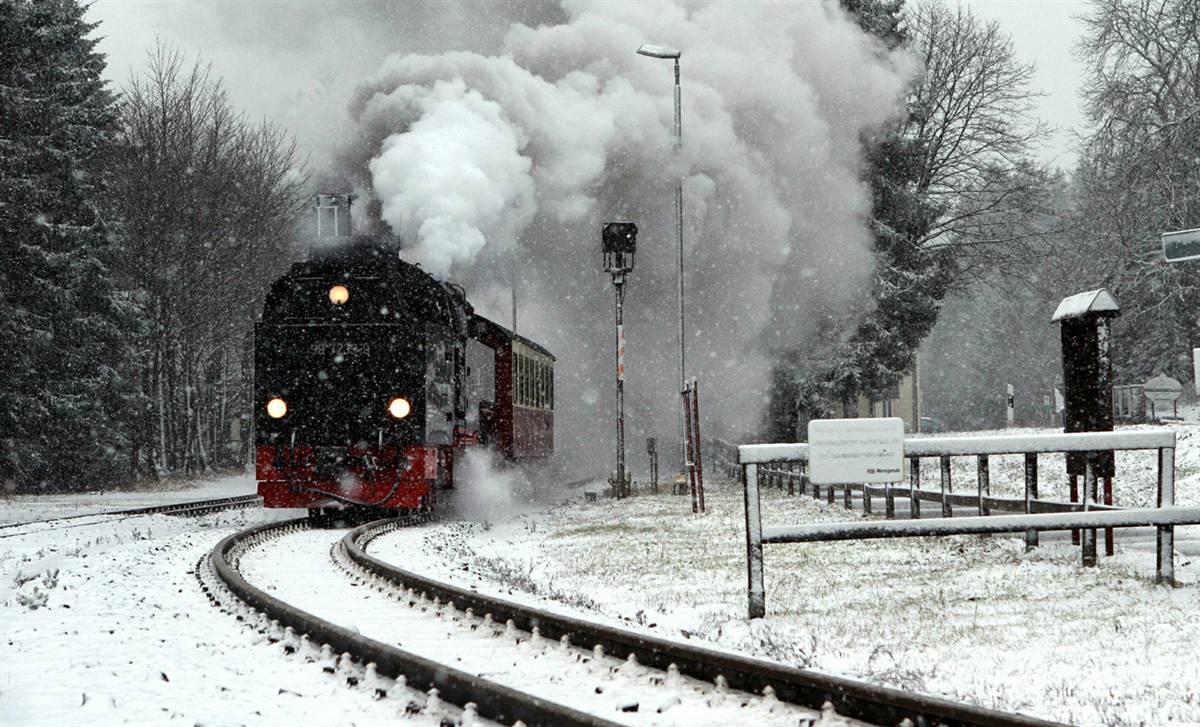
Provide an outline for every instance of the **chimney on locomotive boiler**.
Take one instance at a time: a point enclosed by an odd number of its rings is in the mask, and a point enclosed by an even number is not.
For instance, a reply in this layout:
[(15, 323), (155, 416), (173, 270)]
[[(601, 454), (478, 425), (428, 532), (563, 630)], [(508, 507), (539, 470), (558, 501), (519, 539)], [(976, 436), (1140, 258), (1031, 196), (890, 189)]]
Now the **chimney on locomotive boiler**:
[(349, 238), (352, 234), (352, 224), (351, 207), (355, 198), (354, 194), (317, 193), (315, 207), (316, 215), (316, 239), (318, 243), (328, 240), (335, 241), (340, 238)]

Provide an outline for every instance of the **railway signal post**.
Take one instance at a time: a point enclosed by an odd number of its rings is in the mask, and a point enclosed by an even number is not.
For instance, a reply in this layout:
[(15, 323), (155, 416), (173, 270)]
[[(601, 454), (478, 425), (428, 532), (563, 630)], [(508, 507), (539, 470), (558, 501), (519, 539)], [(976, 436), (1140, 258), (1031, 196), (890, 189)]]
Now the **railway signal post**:
[(617, 450), (617, 464), (611, 483), (614, 497), (622, 498), (630, 495), (630, 478), (625, 466), (623, 393), (624, 372), (624, 354), (623, 305), (625, 276), (633, 270), (637, 228), (633, 222), (611, 222), (605, 224), (602, 230), (602, 247), (605, 271), (611, 274), (615, 290), (616, 368)]

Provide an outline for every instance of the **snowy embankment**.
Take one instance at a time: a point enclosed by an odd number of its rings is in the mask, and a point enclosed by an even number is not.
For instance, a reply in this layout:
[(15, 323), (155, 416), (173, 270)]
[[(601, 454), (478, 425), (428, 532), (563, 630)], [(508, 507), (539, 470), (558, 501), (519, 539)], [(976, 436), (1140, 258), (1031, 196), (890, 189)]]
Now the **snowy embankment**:
[[(196, 518), (150, 516), (108, 521), (102, 524), (42, 531), (0, 541), (0, 725), (128, 724), (392, 724), (404, 709), (404, 701), (372, 701), (363, 691), (347, 689), (313, 665), (283, 655), (280, 649), (212, 606), (201, 591), (192, 569), (221, 537), (261, 521), (295, 515), (292, 511), (247, 510), (218, 513)], [(417, 716), (418, 723), (437, 724), (436, 720)]]
[[(972, 536), (766, 546), (767, 619), (747, 624), (744, 530), (740, 486), (728, 480), (710, 480), (707, 515), (692, 516), (687, 498), (663, 494), (584, 504), (581, 492), (563, 506), (496, 519), (496, 524), (453, 523), (392, 534), (371, 546), (377, 556), (496, 592), (545, 600), (549, 608), (594, 614), (670, 638), (697, 639), (790, 663), (983, 705), (1082, 724), (1200, 724), (1200, 557), (1200, 527), (1178, 528), (1177, 589), (1154, 585), (1154, 545), (1142, 534), (1118, 536), (1117, 554), (1094, 569), (1082, 569), (1078, 548), (1059, 538), (1044, 537), (1044, 546), (1026, 554), (1022, 538)], [(769, 489), (764, 492), (763, 518), (768, 525), (860, 519), (862, 513)], [(1177, 461), (1178, 504), (1200, 504), (1200, 427), (1180, 425)], [(1153, 469), (1133, 453), (1118, 456), (1117, 504), (1135, 505), (1153, 499)], [(1019, 492), (1021, 470), (992, 466), (993, 493)], [(1051, 497), (1066, 497), (1053, 463), (1041, 464)], [(964, 486), (974, 487), (974, 458), (961, 458), (954, 474)]]
[(0, 525), (46, 519), (90, 514), (202, 500), (256, 494), (256, 483), (252, 475), (237, 475), (209, 480), (192, 480), (188, 481), (166, 480), (157, 486), (143, 485), (138, 490), (115, 490), (80, 492), (45, 495), (21, 494), (0, 496)]

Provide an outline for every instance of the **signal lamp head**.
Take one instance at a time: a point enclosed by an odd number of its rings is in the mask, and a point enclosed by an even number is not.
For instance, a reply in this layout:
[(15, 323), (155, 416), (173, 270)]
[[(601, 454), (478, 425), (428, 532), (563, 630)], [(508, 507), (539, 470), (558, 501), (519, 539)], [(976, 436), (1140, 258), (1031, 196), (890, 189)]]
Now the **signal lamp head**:
[(350, 297), (350, 293), (347, 287), (339, 284), (330, 288), (329, 293), (329, 300), (336, 305), (342, 305), (346, 303)]
[(402, 419), (408, 416), (411, 411), (411, 405), (406, 399), (398, 397), (391, 399), (388, 405), (388, 411), (390, 415), (397, 419)]
[(269, 416), (276, 419), (283, 417), (287, 412), (287, 406), (285, 401), (281, 398), (276, 397), (269, 400), (266, 405), (266, 409)]

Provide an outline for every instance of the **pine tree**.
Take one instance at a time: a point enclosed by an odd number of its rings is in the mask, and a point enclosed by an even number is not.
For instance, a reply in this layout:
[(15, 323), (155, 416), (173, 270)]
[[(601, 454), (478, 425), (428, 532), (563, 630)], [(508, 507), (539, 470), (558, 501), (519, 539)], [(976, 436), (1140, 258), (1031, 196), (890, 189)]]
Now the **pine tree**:
[(101, 78), (105, 60), (95, 49), (97, 41), (87, 37), (97, 24), (85, 22), (85, 8), (74, 0), (0, 0), (0, 191), (0, 372), (0, 481), (7, 490), (91, 486), (112, 476), (122, 460), (125, 438), (119, 416), (131, 402), (123, 375), (131, 356), (127, 343), (133, 310), (115, 290), (106, 264), (107, 232), (101, 208), (106, 177), (105, 155), (115, 120), (114, 99)]
[[(872, 192), (872, 238), (876, 260), (872, 298), (875, 305), (849, 337), (840, 346), (821, 343), (845, 338), (830, 330), (809, 345), (804, 355), (798, 350), (782, 352), (773, 374), (771, 400), (767, 414), (766, 435), (773, 440), (790, 440), (801, 434), (808, 420), (832, 415), (831, 402), (852, 400), (859, 395), (895, 386), (914, 362), (916, 348), (932, 328), (955, 271), (949, 251), (933, 249), (921, 244), (940, 211), (919, 187), (924, 151), (920, 142), (896, 128), (864, 141), (868, 149), (868, 166), (864, 174)], [(903, 4), (900, 0), (843, 0), (842, 4), (864, 30), (875, 35), (886, 48), (893, 49), (906, 41), (901, 23)]]

